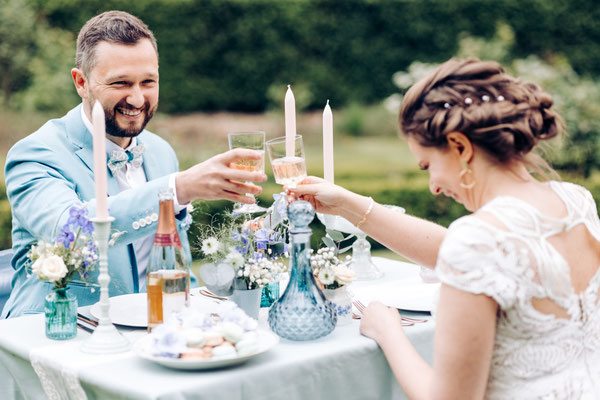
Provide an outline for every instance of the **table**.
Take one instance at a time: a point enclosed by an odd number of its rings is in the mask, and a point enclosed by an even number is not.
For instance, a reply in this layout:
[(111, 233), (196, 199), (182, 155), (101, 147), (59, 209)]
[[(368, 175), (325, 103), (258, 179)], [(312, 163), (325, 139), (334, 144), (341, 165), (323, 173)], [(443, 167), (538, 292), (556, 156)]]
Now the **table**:
[[(31, 365), (30, 355), (41, 352), (56, 356), (56, 370), (72, 368), (88, 399), (209, 399), (213, 400), (274, 399), (294, 400), (299, 399), (372, 399), (377, 400), (405, 398), (394, 377), (382, 352), (374, 341), (359, 334), (359, 320), (353, 320), (351, 324), (337, 327), (330, 335), (313, 341), (295, 342), (282, 339), (275, 348), (233, 368), (207, 371), (186, 371), (172, 370), (139, 358), (132, 351), (115, 355), (97, 356), (80, 353), (79, 346), (90, 335), (79, 329), (76, 339), (62, 342), (47, 339), (44, 334), (44, 318), (41, 313), (0, 321), (0, 399), (46, 399), (40, 380)], [(404, 331), (426, 361), (432, 363), (434, 322), (431, 318), (427, 323), (406, 327)], [(399, 281), (408, 276), (413, 276), (419, 267), (412, 264), (375, 257), (374, 261), (385, 273), (383, 281)], [(132, 343), (147, 333), (144, 329), (118, 328)], [(266, 327), (266, 308), (261, 313), (260, 324)], [(357, 286), (373, 284), (378, 281), (359, 281), (352, 284)], [(426, 314), (414, 314), (423, 317), (431, 317)]]

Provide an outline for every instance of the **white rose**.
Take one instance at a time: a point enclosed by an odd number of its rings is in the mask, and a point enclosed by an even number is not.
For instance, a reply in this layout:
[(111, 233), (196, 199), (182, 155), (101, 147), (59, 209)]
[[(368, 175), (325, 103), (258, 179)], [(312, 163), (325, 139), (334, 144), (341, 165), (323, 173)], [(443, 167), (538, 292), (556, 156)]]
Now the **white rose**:
[(33, 264), (31, 268), (33, 273), (40, 278), (40, 274), (41, 268), (43, 264), (45, 261), (46, 257), (40, 256)]
[(56, 255), (53, 255), (48, 257), (38, 259), (38, 261), (43, 260), (39, 268), (39, 272), (35, 273), (39, 276), (42, 277), (51, 282), (54, 282), (66, 276), (68, 270), (62, 258)]
[(334, 269), (335, 278), (336, 278), (340, 285), (345, 285), (350, 283), (354, 280), (356, 279), (356, 275), (354, 271), (344, 266), (335, 266)]

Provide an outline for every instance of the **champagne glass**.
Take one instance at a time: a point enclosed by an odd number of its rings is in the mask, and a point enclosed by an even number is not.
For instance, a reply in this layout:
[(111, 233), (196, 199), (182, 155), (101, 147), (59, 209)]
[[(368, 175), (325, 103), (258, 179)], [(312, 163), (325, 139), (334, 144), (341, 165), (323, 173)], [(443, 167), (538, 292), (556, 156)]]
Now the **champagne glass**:
[[(259, 159), (240, 159), (236, 160), (230, 164), (230, 167), (237, 169), (249, 171), (264, 172), (264, 157), (265, 133), (261, 131), (255, 132), (234, 132), (228, 134), (229, 145), (230, 149), (241, 148), (245, 148), (260, 151), (263, 156)], [(266, 211), (266, 208), (259, 206), (256, 204), (246, 204), (236, 203), (233, 211), (236, 213), (251, 214)], [(252, 194), (247, 193), (246, 196), (254, 198)]]
[(266, 145), (274, 175), (276, 183), (283, 185), (287, 185), (291, 188), (295, 188), (296, 184), (301, 181), (307, 176), (302, 136), (296, 135), (292, 142), (294, 144), (293, 149), (288, 145), (286, 147), (286, 137), (280, 137), (268, 141)]

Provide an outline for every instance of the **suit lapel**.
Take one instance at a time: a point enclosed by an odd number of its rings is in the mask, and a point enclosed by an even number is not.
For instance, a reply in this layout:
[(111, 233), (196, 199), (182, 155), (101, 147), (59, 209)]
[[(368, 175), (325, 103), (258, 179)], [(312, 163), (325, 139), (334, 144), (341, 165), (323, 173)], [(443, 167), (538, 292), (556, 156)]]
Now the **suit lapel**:
[[(94, 172), (93, 149), (93, 138), (91, 132), (88, 131), (81, 117), (81, 111), (82, 103), (67, 114), (67, 134), (74, 145), (79, 148), (75, 153), (82, 161), (90, 171)], [(113, 176), (107, 166), (107, 192), (109, 196), (118, 194), (120, 190), (117, 180)]]
[(139, 144), (144, 144), (145, 148), (145, 152), (143, 154), (143, 166), (148, 182), (165, 174), (161, 172), (160, 166), (164, 164), (160, 160), (160, 153), (155, 151), (145, 137), (144, 130), (137, 138)]

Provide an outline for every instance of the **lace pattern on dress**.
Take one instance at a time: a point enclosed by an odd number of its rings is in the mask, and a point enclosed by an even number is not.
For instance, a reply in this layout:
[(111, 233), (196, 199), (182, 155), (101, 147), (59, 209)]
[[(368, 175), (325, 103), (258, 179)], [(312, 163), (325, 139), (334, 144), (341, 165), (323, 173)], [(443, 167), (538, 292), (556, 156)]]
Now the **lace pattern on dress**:
[[(592, 236), (600, 242), (600, 225), (594, 201), (588, 191), (579, 186), (567, 183), (550, 182), (550, 186), (564, 202), (567, 208), (567, 217), (558, 219), (545, 217), (529, 204), (515, 198), (505, 197), (496, 198), (481, 209), (501, 221), (505, 228), (499, 228), (475, 216), (463, 217), (452, 224), (441, 247), (436, 272), (443, 283), (471, 293), (487, 295), (495, 300), (500, 308), (487, 393), (487, 398), (569, 399), (600, 398), (600, 389), (596, 381), (600, 376), (600, 313), (598, 302), (600, 283), (600, 271), (596, 272), (585, 290), (577, 295), (571, 285), (569, 266), (563, 256), (546, 240), (556, 234), (569, 230), (579, 224), (584, 224)], [(549, 299), (566, 311), (569, 318), (560, 318), (537, 310), (532, 304), (532, 299)]]

